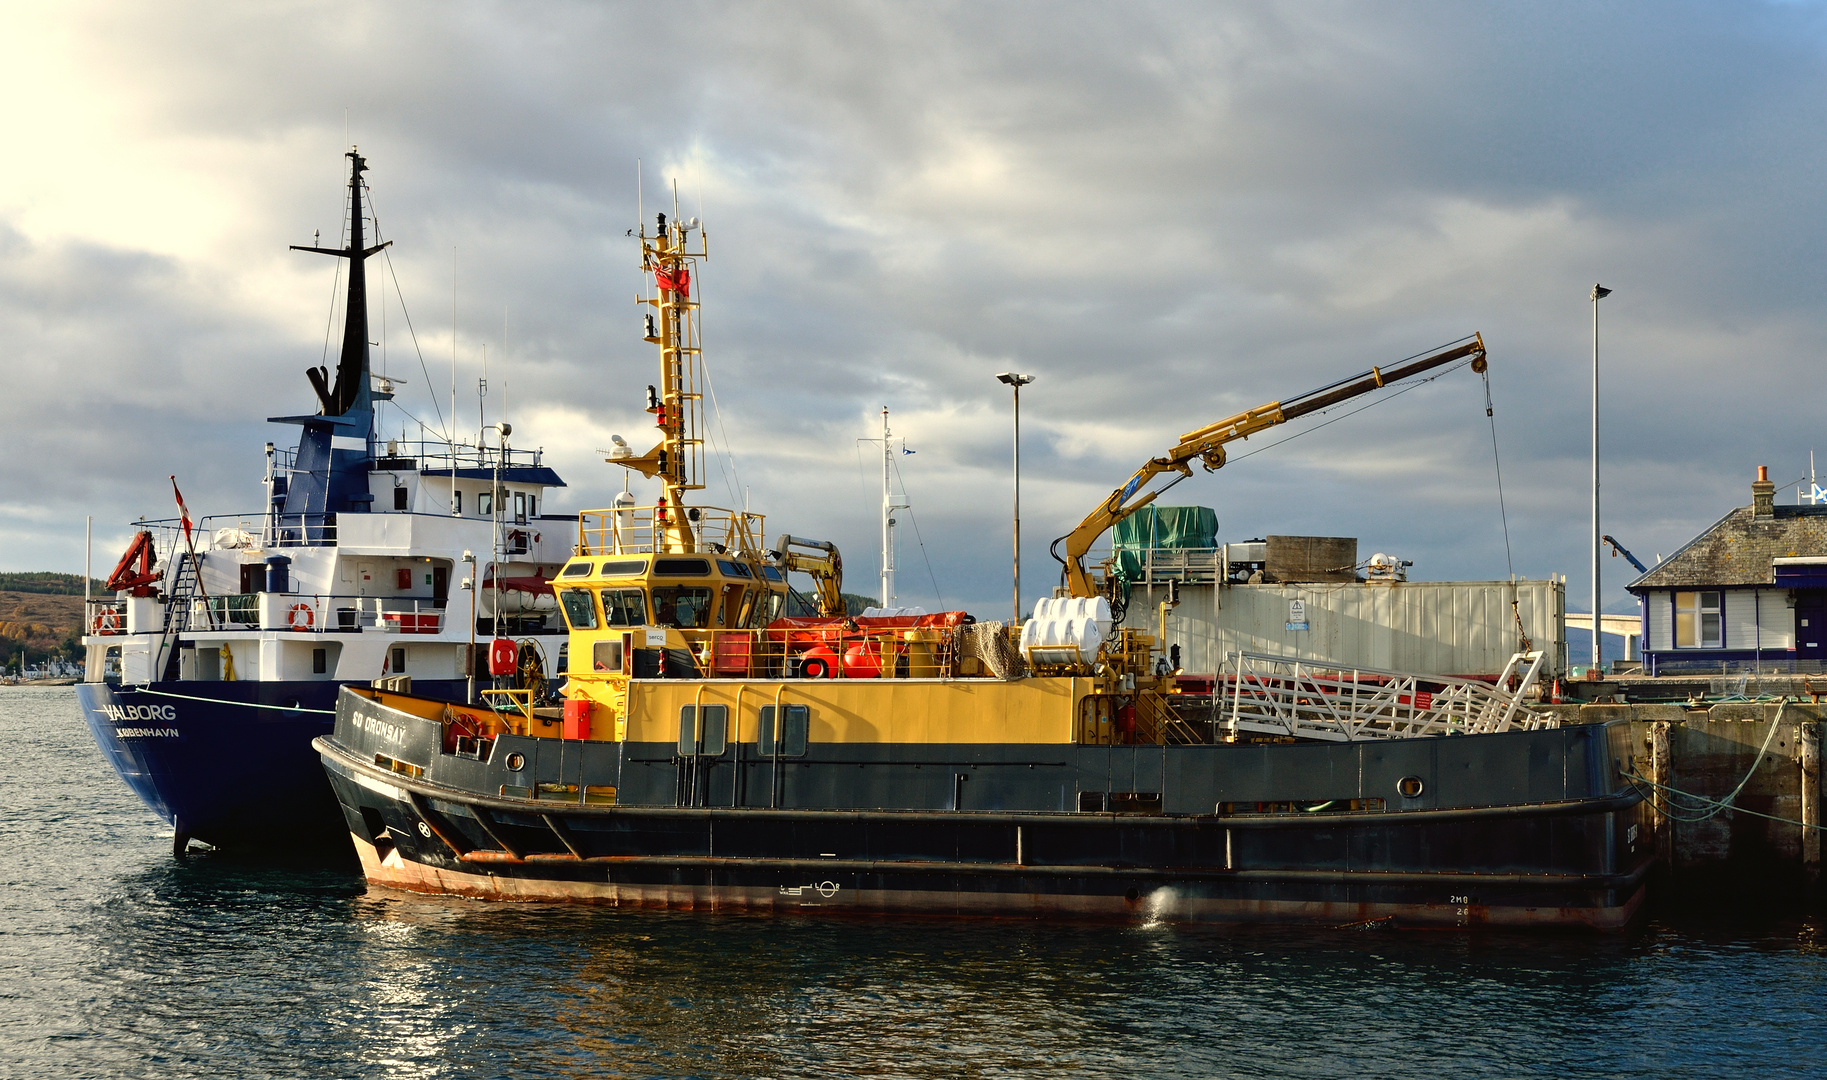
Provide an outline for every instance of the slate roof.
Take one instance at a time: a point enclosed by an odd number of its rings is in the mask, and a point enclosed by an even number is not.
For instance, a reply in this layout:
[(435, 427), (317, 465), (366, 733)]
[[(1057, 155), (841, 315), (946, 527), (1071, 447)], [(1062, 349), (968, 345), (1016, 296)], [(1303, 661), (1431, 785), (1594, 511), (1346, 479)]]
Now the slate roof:
[(1626, 586), (1633, 594), (1655, 589), (1674, 589), (1774, 585), (1772, 558), (1790, 556), (1827, 557), (1827, 505), (1776, 505), (1771, 519), (1753, 520), (1751, 506), (1737, 507), (1664, 561)]

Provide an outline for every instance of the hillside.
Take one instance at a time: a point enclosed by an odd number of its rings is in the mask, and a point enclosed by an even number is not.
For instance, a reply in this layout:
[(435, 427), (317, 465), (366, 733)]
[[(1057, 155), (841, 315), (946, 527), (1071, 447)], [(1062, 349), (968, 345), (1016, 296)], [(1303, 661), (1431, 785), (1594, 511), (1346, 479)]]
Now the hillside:
[[(24, 591), (8, 580), (0, 590), (0, 657), (8, 666), (17, 666), (22, 648), (28, 664), (50, 657), (73, 659), (80, 657), (79, 630), (83, 614), (80, 577), (72, 577), (77, 584), (74, 594), (36, 590)], [(29, 575), (35, 577), (62, 577), (66, 575)], [(6, 575), (12, 579), (28, 575)]]

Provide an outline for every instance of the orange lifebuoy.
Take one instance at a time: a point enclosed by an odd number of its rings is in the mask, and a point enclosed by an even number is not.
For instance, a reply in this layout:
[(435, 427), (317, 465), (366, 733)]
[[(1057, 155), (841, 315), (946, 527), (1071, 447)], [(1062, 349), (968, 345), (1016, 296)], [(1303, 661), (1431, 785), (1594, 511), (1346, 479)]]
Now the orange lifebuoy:
[(288, 614), (288, 624), (292, 630), (302, 631), (311, 629), (314, 624), (314, 611), (311, 606), (303, 603), (297, 603), (290, 608)]
[(91, 628), (97, 635), (109, 635), (121, 632), (121, 622), (119, 610), (109, 609), (99, 614), (93, 619)]

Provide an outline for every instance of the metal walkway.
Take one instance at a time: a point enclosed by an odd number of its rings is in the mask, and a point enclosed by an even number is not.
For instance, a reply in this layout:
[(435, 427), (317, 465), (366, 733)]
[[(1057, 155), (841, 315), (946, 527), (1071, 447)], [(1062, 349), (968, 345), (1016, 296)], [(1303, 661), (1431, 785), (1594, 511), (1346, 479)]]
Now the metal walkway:
[[(1241, 652), (1228, 654), (1235, 674), (1224, 689), (1226, 700), (1221, 729), (1231, 735), (1248, 734), (1331, 741), (1395, 739), (1550, 728), (1559, 726), (1556, 717), (1524, 707), (1521, 699), (1535, 683), (1543, 663), (1543, 652), (1515, 653), (1495, 685), (1477, 680), (1360, 668), (1348, 670), (1287, 657)], [(1515, 681), (1515, 691), (1500, 690)]]

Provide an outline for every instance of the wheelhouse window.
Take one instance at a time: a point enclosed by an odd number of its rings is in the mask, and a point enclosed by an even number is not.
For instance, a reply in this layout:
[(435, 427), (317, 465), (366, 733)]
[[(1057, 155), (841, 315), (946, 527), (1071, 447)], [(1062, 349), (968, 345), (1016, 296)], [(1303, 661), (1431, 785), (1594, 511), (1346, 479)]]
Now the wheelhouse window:
[(686, 629), (709, 628), (712, 611), (712, 590), (703, 587), (668, 586), (653, 588), (654, 625)]
[(559, 591), (559, 600), (568, 624), (574, 630), (596, 629), (598, 625), (595, 606), (589, 590), (580, 588), (567, 588)]
[(514, 515), (516, 524), (526, 524), (528, 515), (526, 494), (522, 492), (514, 492)]
[(493, 497), (491, 492), (485, 491), (477, 494), (477, 516), (490, 516), (493, 511)]
[(619, 588), (601, 590), (604, 614), (608, 626), (641, 626), (646, 624), (645, 594), (641, 588)]
[(1679, 648), (1722, 648), (1723, 644), (1722, 594), (1718, 591), (1675, 592), (1675, 614), (1674, 618), (1675, 646)]

